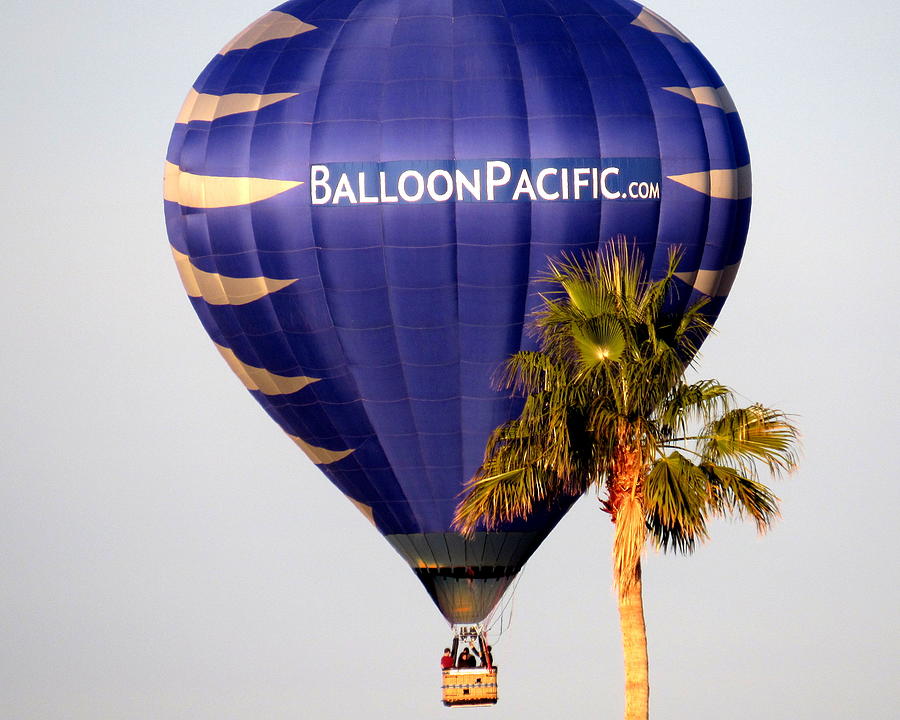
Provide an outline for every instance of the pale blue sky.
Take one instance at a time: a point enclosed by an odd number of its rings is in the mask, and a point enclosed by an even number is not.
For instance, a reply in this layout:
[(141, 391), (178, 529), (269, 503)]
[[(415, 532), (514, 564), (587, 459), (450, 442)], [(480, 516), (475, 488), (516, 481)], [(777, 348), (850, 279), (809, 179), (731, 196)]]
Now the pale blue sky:
[[(53, 4), (6, 0), (2, 71), (5, 201), (2, 374), (6, 379), (0, 432), (0, 717), (18, 720), (194, 720), (383, 717), (411, 720), (443, 716), (436, 665), (448, 628), (404, 563), (262, 412), (216, 354), (185, 299), (168, 248), (162, 217), (161, 166), (172, 122), (193, 79), (224, 42), (270, 7), (255, 1)], [(837, 720), (890, 717), (900, 705), (900, 642), (896, 450), (898, 383), (898, 150), (898, 10), (884, 2), (659, 0), (650, 6), (693, 39), (725, 79), (745, 123), (753, 161), (754, 211), (744, 264), (714, 337), (705, 346), (701, 373), (732, 385), (746, 397), (796, 412), (805, 434), (802, 469), (776, 487), (784, 502), (782, 521), (762, 540), (750, 526), (720, 523), (711, 542), (689, 558), (649, 555), (644, 575), (651, 662), (651, 707), (653, 720)], [(621, 717), (621, 655), (609, 567), (610, 525), (590, 497), (580, 502), (529, 563), (518, 586), (509, 628), (495, 645), (502, 676), (500, 706), (479, 712), (494, 719)]]

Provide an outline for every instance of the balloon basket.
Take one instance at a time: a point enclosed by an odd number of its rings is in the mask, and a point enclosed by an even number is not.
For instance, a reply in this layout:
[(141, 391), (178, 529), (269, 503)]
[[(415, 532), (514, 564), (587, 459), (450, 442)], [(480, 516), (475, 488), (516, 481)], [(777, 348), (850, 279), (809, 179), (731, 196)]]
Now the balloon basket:
[(442, 686), (442, 698), (444, 706), (453, 707), (473, 707), (493, 705), (497, 703), (498, 695), (497, 668), (458, 668), (443, 671)]

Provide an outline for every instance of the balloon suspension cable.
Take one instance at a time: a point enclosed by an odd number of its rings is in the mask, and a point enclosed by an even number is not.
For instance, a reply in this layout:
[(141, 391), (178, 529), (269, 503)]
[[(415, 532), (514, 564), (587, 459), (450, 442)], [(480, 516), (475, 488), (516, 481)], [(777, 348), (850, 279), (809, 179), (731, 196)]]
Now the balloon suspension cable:
[[(498, 623), (500, 627), (497, 633), (495, 642), (499, 643), (505, 631), (511, 626), (515, 601), (515, 597), (517, 586), (524, 572), (524, 568), (517, 576), (514, 582), (504, 597), (502, 605), (492, 611), (484, 621), (485, 631), (493, 633)], [(509, 611), (507, 615), (507, 608)], [(504, 617), (506, 620), (504, 624)]]

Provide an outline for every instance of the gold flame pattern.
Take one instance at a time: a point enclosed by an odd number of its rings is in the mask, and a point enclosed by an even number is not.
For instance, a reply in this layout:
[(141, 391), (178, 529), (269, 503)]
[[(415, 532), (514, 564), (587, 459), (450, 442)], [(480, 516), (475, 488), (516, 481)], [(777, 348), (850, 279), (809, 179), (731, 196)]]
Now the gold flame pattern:
[(665, 34), (676, 38), (685, 43), (690, 43), (689, 39), (667, 21), (647, 8), (643, 8), (637, 17), (630, 24), (640, 27), (657, 34)]
[(686, 87), (671, 86), (673, 87), (662, 87), (663, 90), (677, 94), (694, 101), (698, 104), (705, 105), (722, 109), (726, 114), (736, 112), (736, 108), (727, 88), (723, 86), (716, 88), (709, 86), (700, 86), (691, 88)]
[(739, 262), (724, 267), (720, 270), (700, 270), (692, 272), (676, 272), (675, 276), (692, 286), (696, 290), (710, 297), (724, 297), (728, 295), (736, 277), (740, 263)]
[(355, 451), (353, 449), (338, 451), (334, 451), (312, 445), (306, 442), (297, 436), (288, 435), (306, 455), (316, 464), (328, 464), (339, 461)]
[(304, 22), (289, 14), (277, 11), (270, 11), (242, 31), (223, 47), (219, 54), (224, 55), (231, 51), (248, 49), (260, 43), (270, 40), (288, 38), (316, 29), (317, 27)]
[(237, 278), (209, 272), (196, 268), (186, 254), (180, 252), (173, 247), (172, 251), (178, 271), (188, 295), (192, 297), (201, 297), (207, 302), (213, 305), (242, 305), (252, 302), (295, 283), (298, 279), (275, 279), (264, 277)]
[(247, 177), (230, 177), (197, 175), (182, 170), (179, 166), (167, 161), (164, 170), (164, 199), (175, 202), (187, 207), (206, 209), (232, 207), (249, 204), (270, 198), (303, 184), (303, 181), (294, 181)]
[(692, 189), (714, 198), (725, 199), (745, 199), (751, 197), (752, 191), (752, 186), (750, 165), (748, 164), (735, 169), (721, 169), (667, 176), (667, 178)]
[(375, 526), (373, 508), (370, 506), (354, 499), (348, 495), (344, 496), (360, 511), (373, 526)]
[(291, 394), (321, 379), (305, 376), (286, 376), (272, 373), (262, 368), (243, 363), (230, 348), (214, 343), (217, 349), (231, 369), (240, 379), (248, 390), (259, 391), (266, 395), (280, 395)]
[(244, 93), (234, 93), (222, 95), (199, 93), (191, 88), (175, 122), (183, 124), (193, 121), (206, 121), (210, 122), (218, 118), (246, 112), (252, 112), (295, 96), (300, 93), (270, 93), (266, 94)]

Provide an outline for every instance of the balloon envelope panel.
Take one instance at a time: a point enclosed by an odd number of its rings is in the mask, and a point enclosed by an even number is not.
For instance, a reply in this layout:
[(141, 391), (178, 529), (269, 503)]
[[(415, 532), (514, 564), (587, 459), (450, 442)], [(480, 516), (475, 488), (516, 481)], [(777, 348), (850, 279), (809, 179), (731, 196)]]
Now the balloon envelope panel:
[(536, 301), (533, 279), (558, 253), (595, 249), (620, 234), (635, 242), (657, 274), (674, 245), (685, 251), (673, 311), (700, 297), (711, 297), (710, 313), (717, 314), (734, 278), (746, 234), (750, 205), (749, 160), (740, 121), (721, 79), (688, 39), (657, 15), (628, 0), (384, 0), (319, 0), (284, 3), (232, 39), (197, 78), (173, 131), (166, 162), (165, 205), (170, 243), (192, 304), (221, 354), (268, 413), (410, 563), (448, 620), (471, 623), (484, 617), (517, 571), (572, 503), (566, 500), (529, 519), (464, 542), (449, 528), (462, 485), (479, 466), (489, 432), (518, 412), (517, 403), (491, 388), (491, 377), (508, 355), (533, 346), (522, 325)]

